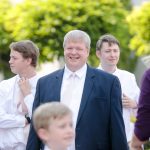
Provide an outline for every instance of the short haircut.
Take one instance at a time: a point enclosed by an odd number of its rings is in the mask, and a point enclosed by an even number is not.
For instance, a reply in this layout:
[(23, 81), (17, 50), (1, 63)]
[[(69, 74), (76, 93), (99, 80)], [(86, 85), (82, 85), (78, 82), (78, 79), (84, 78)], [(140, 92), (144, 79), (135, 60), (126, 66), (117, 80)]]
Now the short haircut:
[(11, 43), (9, 47), (10, 49), (18, 52), (22, 54), (23, 58), (26, 59), (30, 58), (32, 59), (31, 64), (31, 66), (36, 67), (37, 65), (37, 63), (39, 55), (39, 49), (32, 41), (28, 40), (21, 40), (23, 41), (13, 42)]
[(72, 42), (76, 42), (80, 41), (84, 43), (85, 43), (86, 48), (90, 51), (90, 48), (91, 40), (89, 36), (86, 32), (79, 30), (72, 30), (70, 31), (66, 34), (64, 38), (63, 46), (65, 49), (66, 44), (71, 41)]
[(104, 34), (106, 35), (102, 35), (99, 39), (96, 44), (96, 52), (97, 50), (100, 51), (102, 47), (103, 42), (104, 43), (105, 42), (109, 44), (110, 47), (112, 44), (117, 44), (120, 48), (120, 43), (119, 42), (113, 35), (109, 34)]
[(33, 124), (36, 131), (37, 132), (38, 130), (42, 128), (44, 129), (48, 129), (49, 125), (54, 121), (52, 120), (59, 119), (60, 119), (70, 114), (72, 114), (71, 110), (65, 105), (59, 102), (48, 102), (50, 103), (46, 103), (41, 105), (34, 111), (33, 116)]

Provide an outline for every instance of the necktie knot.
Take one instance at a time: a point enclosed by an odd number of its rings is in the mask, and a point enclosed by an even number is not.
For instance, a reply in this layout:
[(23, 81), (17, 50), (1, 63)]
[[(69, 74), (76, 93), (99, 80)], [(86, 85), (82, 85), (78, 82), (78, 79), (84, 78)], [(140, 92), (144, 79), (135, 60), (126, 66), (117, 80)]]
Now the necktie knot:
[(71, 78), (74, 79), (79, 76), (75, 73), (71, 73), (69, 77), (71, 80)]

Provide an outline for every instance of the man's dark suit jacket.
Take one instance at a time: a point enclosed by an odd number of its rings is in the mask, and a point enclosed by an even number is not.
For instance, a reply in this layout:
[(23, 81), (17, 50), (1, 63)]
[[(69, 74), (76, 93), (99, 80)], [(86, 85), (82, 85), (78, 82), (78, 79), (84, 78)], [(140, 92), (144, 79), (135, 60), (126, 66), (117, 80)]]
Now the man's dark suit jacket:
[[(117, 77), (97, 69), (92, 68), (88, 66), (87, 71), (83, 92), (81, 103), (77, 120), (76, 129), (76, 135), (75, 142), (76, 150), (128, 150), (128, 147), (125, 132), (123, 120), (122, 115), (122, 111), (121, 92), (120, 83)], [(37, 88), (34, 101), (33, 108), (34, 112), (35, 108), (44, 103), (52, 101), (59, 101), (60, 99), (61, 87), (64, 69), (62, 69), (50, 74), (40, 78), (37, 84)], [(30, 131), (26, 150), (40, 150), (40, 145), (43, 149), (43, 145), (37, 136), (33, 128), (32, 123)]]

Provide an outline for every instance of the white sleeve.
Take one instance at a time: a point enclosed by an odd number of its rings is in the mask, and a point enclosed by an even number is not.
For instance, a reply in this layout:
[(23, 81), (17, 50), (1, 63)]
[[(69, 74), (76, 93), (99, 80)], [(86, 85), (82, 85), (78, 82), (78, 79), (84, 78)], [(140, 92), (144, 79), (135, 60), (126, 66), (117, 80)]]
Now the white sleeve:
[(12, 109), (9, 107), (13, 107), (11, 105), (11, 103), (7, 103), (7, 101), (5, 104), (4, 100), (2, 103), (1, 99), (2, 100), (0, 96), (0, 102), (1, 100), (0, 107), (0, 128), (12, 128), (19, 127), (23, 127), (25, 126), (25, 122), (26, 120), (24, 116), (20, 114), (18, 114), (8, 113), (7, 110)]
[(0, 128), (8, 128), (23, 127), (25, 126), (25, 122), (26, 120), (24, 116), (25, 115), (17, 114), (14, 109), (13, 99), (8, 96), (11, 95), (12, 90), (8, 90), (10, 86), (10, 85), (6, 84), (8, 83), (4, 81), (3, 83), (3, 80), (0, 84)]
[(134, 92), (134, 96), (133, 99), (136, 100), (137, 104), (138, 103), (140, 92), (140, 90), (137, 84), (136, 79), (133, 73), (132, 80), (132, 84), (130, 84), (134, 87), (132, 87)]
[(24, 98), (24, 101), (27, 107), (30, 118), (31, 118), (32, 114), (32, 109), (34, 98), (33, 94), (32, 93), (28, 95)]

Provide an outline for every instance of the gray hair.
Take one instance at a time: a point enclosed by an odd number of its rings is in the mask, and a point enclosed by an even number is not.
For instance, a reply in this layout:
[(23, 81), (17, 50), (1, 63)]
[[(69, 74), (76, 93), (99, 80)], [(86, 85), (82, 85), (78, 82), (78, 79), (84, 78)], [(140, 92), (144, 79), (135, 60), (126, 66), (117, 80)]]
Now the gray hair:
[(89, 36), (86, 32), (79, 30), (72, 30), (70, 31), (66, 34), (64, 38), (63, 46), (65, 49), (65, 45), (66, 47), (67, 42), (71, 41), (75, 42), (79, 41), (84, 42), (87, 49), (90, 50), (90, 48), (91, 40)]

